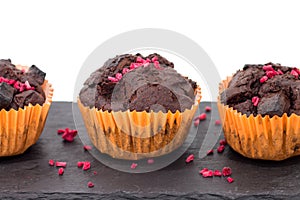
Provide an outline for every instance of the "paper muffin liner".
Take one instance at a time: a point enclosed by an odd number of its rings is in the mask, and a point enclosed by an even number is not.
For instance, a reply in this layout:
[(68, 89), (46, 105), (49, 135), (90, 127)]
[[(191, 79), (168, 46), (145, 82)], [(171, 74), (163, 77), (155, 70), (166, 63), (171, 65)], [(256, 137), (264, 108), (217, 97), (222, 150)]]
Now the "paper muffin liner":
[(5, 156), (11, 156), (21, 154), (31, 146), (36, 143), (43, 130), (49, 109), (52, 102), (53, 89), (51, 84), (46, 80), (45, 80), (42, 86), (45, 93), (46, 98), (45, 102), (42, 106), (38, 104), (34, 106), (31, 104), (17, 110), (11, 109), (7, 112), (4, 108), (0, 112), (0, 157)]
[(185, 140), (190, 128), (195, 113), (199, 105), (201, 97), (201, 91), (200, 87), (196, 91), (195, 102), (191, 109), (187, 109), (183, 112), (176, 111), (175, 113), (170, 112), (164, 113), (160, 111), (156, 113), (152, 111), (148, 113), (145, 111), (141, 112), (133, 111), (111, 111), (111, 112), (99, 110), (95, 107), (91, 108), (84, 106), (78, 98), (78, 105), (90, 139), (94, 146), (101, 152), (110, 155), (111, 157), (121, 159), (136, 160), (149, 157), (155, 157), (169, 153), (181, 146)]
[(227, 105), (222, 104), (220, 101), (220, 95), (223, 90), (227, 88), (232, 77), (227, 77), (227, 79), (222, 81), (219, 86), (218, 108), (223, 127), (224, 134), (228, 144), (237, 152), (248, 158), (267, 160), (283, 160), (295, 156), (300, 155), (300, 116), (295, 114), (289, 116), (286, 114), (280, 117), (276, 116), (271, 117), (267, 115), (263, 117), (261, 115), (253, 116), (252, 114), (248, 117), (240, 112)]

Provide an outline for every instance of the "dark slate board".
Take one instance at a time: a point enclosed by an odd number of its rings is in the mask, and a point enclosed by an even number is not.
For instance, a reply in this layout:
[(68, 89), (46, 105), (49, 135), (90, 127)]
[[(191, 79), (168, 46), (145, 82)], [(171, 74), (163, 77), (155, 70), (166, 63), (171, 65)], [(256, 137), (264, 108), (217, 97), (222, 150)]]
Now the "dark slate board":
[[(213, 113), (208, 113), (208, 119), (200, 124), (196, 138), (187, 152), (172, 164), (160, 170), (154, 172), (141, 174), (132, 174), (117, 171), (105, 166), (91, 156), (89, 152), (83, 150), (81, 141), (77, 137), (73, 143), (64, 143), (56, 133), (57, 129), (66, 127), (75, 128), (72, 116), (72, 104), (64, 102), (53, 102), (44, 131), (39, 141), (22, 155), (12, 157), (0, 158), (0, 199), (30, 199), (34, 198), (57, 199), (61, 198), (68, 199), (101, 199), (151, 199), (155, 198), (166, 199), (231, 199), (235, 198), (242, 199), (280, 199), (284, 198), (295, 199), (300, 199), (300, 156), (280, 162), (276, 162), (253, 160), (242, 157), (227, 146), (224, 153), (207, 156), (202, 159), (198, 158), (198, 153), (207, 130), (210, 120), (214, 121), (219, 118), (217, 111), (216, 104), (207, 102), (201, 103), (200, 111), (207, 105), (211, 105), (214, 111)], [(224, 177), (204, 178), (197, 172), (204, 167), (215, 169), (221, 169), (225, 166), (232, 167), (234, 182), (229, 185)], [(48, 165), (48, 159), (67, 161), (68, 165), (63, 176), (58, 176), (56, 168)], [(77, 162), (83, 160), (91, 161), (92, 168), (86, 172), (77, 168)], [(196, 154), (196, 158), (193, 163), (185, 164), (185, 158), (192, 153)], [(95, 188), (87, 188), (87, 181), (94, 182)], [(222, 127), (218, 127), (209, 134), (217, 134), (218, 130)], [(94, 171), (98, 171), (95, 176)]]

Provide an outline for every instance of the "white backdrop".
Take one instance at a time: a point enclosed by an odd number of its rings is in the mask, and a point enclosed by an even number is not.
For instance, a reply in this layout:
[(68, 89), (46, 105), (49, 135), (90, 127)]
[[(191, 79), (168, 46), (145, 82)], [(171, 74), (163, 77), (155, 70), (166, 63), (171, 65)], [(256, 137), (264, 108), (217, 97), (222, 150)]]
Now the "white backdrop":
[[(120, 0), (100, 1), (50, 0), (52, 1), (31, 0), (21, 1), (8, 0), (0, 2), (0, 58), (11, 58), (13, 63), (27, 65), (35, 64), (47, 73), (47, 77), (55, 88), (54, 101), (72, 101), (73, 95), (73, 88), (77, 75), (82, 64), (89, 54), (104, 41), (122, 32), (140, 28), (162, 28), (172, 30), (185, 35), (198, 43), (208, 54), (215, 64), (222, 78), (233, 73), (247, 63), (265, 63), (271, 61), (293, 66), (300, 66), (299, 48), (300, 44), (300, 30), (299, 25), (300, 19), (299, 4), (297, 0), (292, 1), (260, 0), (243, 1), (239, 0), (203, 1), (196, 0), (182, 1), (155, 0), (149, 1), (136, 0), (128, 1)], [(211, 100), (209, 96), (205, 95), (203, 100)]]

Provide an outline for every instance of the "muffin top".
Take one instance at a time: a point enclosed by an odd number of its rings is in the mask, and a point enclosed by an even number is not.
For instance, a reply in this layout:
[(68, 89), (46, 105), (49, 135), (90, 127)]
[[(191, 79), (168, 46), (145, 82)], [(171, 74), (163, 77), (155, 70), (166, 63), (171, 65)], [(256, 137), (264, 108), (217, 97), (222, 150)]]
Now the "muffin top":
[(45, 76), (46, 74), (40, 70), (40, 69), (33, 65), (27, 70), (23, 70), (17, 69), (15, 65), (11, 63), (10, 59), (6, 60), (2, 59), (0, 61), (0, 110), (4, 109), (8, 111), (8, 110), (13, 109), (18, 110), (18, 108), (24, 108), (24, 106), (28, 106), (30, 104), (35, 105), (37, 104), (42, 105), (45, 101), (45, 94), (41, 86), (44, 82)]
[(190, 109), (194, 103), (194, 91), (197, 86), (195, 82), (177, 73), (174, 68), (174, 64), (158, 54), (154, 53), (144, 57), (140, 54), (133, 55), (129, 54), (119, 55), (105, 62), (103, 66), (95, 71), (90, 76), (85, 82), (83, 87), (80, 92), (79, 97), (84, 106), (95, 107), (104, 111), (121, 111), (132, 110), (150, 112), (151, 110), (164, 112), (171, 111), (171, 112), (182, 111), (186, 109)]
[(243, 70), (239, 70), (233, 75), (232, 79), (229, 83), (228, 88), (221, 93), (221, 102), (248, 116), (252, 114), (255, 116), (259, 114), (263, 116), (269, 115), (271, 117), (276, 116), (281, 116), (286, 113), (289, 117), (293, 113), (300, 115), (300, 69), (293, 67), (281, 66), (280, 64), (268, 63), (264, 65), (252, 65), (248, 64), (244, 66)]

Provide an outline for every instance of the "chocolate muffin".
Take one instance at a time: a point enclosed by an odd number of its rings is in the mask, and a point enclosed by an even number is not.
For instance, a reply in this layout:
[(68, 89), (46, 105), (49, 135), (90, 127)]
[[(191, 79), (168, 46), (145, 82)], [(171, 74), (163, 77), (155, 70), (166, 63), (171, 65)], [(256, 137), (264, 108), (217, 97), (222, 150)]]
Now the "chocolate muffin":
[[(144, 157), (153, 156), (156, 150), (156, 155), (166, 154), (178, 147), (185, 139), (186, 130), (190, 124), (197, 106), (200, 100), (200, 93), (199, 88), (195, 82), (177, 73), (174, 68), (174, 64), (158, 54), (154, 53), (145, 57), (140, 54), (133, 55), (129, 54), (120, 55), (108, 60), (103, 66), (91, 74), (89, 78), (85, 81), (79, 95), (79, 106), (90, 137), (93, 143), (101, 152), (109, 154), (113, 157), (125, 159), (138, 159)], [(171, 144), (176, 135), (181, 135), (180, 140), (176, 139), (176, 144)], [(172, 145), (175, 147), (166, 149), (165, 148), (168, 144)], [(100, 117), (97, 119), (91, 119), (91, 116)], [(181, 133), (177, 134), (180, 128)]]
[[(158, 54), (150, 54), (149, 56), (145, 57), (139, 54), (134, 55), (126, 54), (108, 60), (103, 66), (90, 75), (90, 77), (86, 80), (82, 89), (79, 95), (81, 102), (86, 106), (95, 107), (104, 111), (123, 111), (128, 110), (144, 111), (149, 112), (152, 105), (158, 104), (163, 106), (163, 111), (165, 112), (169, 110), (174, 113), (176, 110), (183, 111), (190, 108), (194, 102), (194, 91), (197, 86), (195, 82), (180, 75), (176, 71), (173, 64)], [(122, 87), (116, 87), (117, 84), (122, 85)], [(118, 95), (113, 96), (113, 92), (117, 93)], [(114, 97), (112, 103), (112, 96)]]
[(221, 102), (247, 115), (253, 114), (255, 116), (260, 113), (263, 117), (267, 115), (271, 117), (276, 115), (281, 117), (285, 112), (289, 116), (293, 113), (300, 115), (300, 71), (296, 68), (281, 66), (280, 64), (268, 63), (264, 65), (245, 65), (242, 71), (240, 70), (234, 75), (229, 83), (228, 88), (221, 93)]
[(17, 68), (14, 64), (12, 64), (10, 59), (6, 60), (2, 59), (0, 61), (0, 110), (4, 109), (8, 111), (8, 110), (13, 109), (17, 110), (20, 108), (24, 108), (24, 106), (28, 106), (30, 104), (35, 105), (37, 104), (42, 105), (45, 101), (45, 94), (42, 88), (42, 85), (44, 82), (46, 74), (40, 70), (40, 69), (33, 65), (30, 67), (28, 71), (21, 70)]
[(300, 154), (299, 148), (300, 142), (300, 70), (295, 67), (280, 66), (280, 64), (268, 63), (264, 65), (245, 65), (243, 70), (239, 70), (232, 76), (223, 81), (220, 85), (220, 95), (218, 101), (218, 106), (223, 125), (224, 134), (229, 144), (232, 148), (246, 157), (269, 160), (282, 160)]
[(46, 74), (40, 70), (40, 69), (33, 65), (30, 68), (12, 64), (11, 59), (3, 60), (0, 60), (0, 157), (7, 156), (17, 155), (22, 153), (31, 146), (35, 144), (43, 130), (52, 99), (53, 90), (51, 86), (45, 78)]

